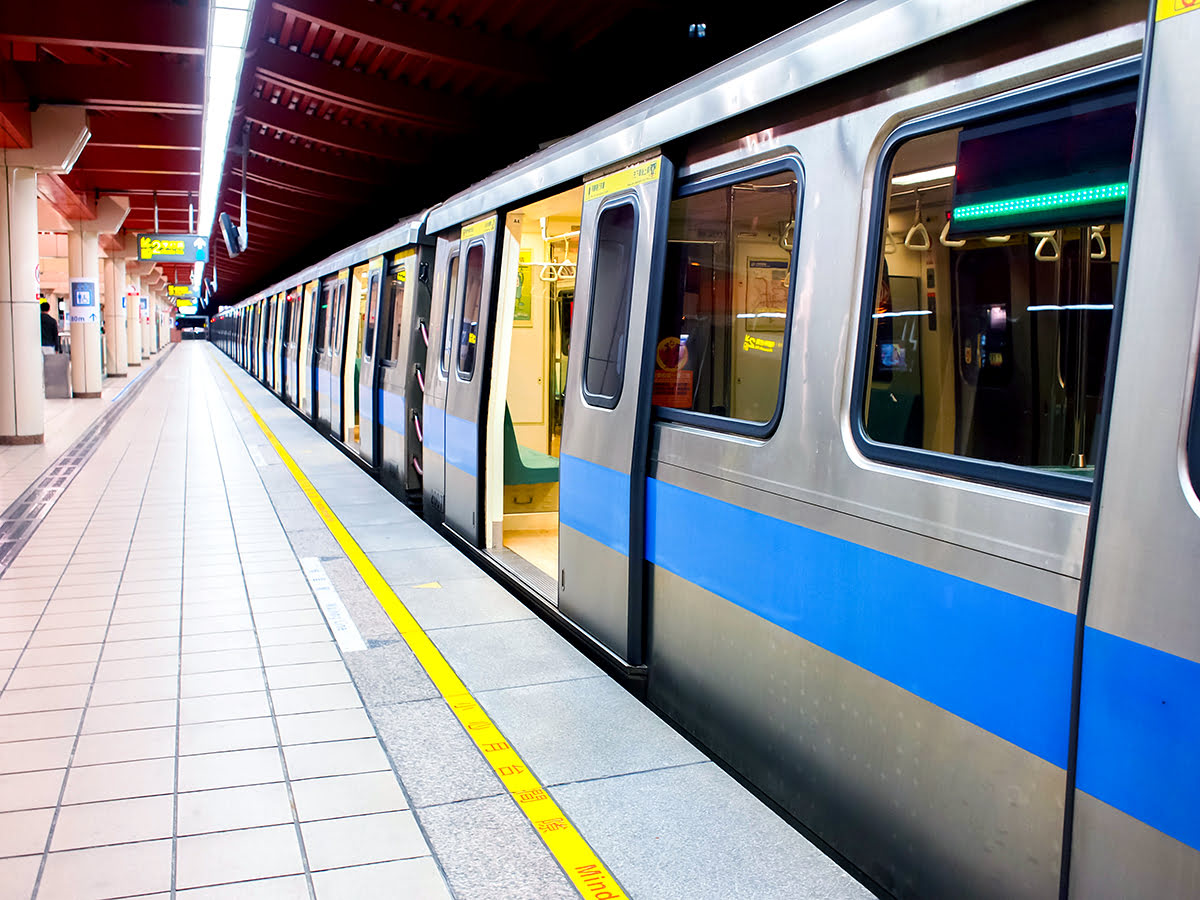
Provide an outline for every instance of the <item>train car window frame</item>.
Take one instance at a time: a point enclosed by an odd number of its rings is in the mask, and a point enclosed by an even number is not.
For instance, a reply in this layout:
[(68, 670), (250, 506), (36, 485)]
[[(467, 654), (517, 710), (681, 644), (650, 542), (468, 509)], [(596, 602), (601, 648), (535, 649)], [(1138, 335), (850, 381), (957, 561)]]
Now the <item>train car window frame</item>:
[(461, 248), (457, 248), (448, 255), (446, 262), (446, 279), (443, 292), (443, 315), (441, 339), (442, 345), (439, 355), (439, 371), (443, 378), (448, 378), (451, 359), (454, 355), (455, 342), (451, 327), (454, 323), (453, 309), (457, 299), (456, 295), (459, 287), (460, 273)]
[[(1128, 85), (1136, 87), (1141, 70), (1141, 59), (1103, 65), (1094, 71), (1071, 75), (1047, 84), (1022, 88), (946, 111), (916, 118), (893, 128), (882, 145), (875, 167), (868, 223), (869, 229), (855, 346), (855, 359), (851, 374), (850, 431), (857, 448), (868, 459), (892, 465), (1050, 496), (1090, 503), (1096, 481), (1092, 479), (1013, 464), (876, 441), (866, 431), (865, 409), (869, 367), (873, 359), (872, 325), (883, 254), (883, 216), (890, 191), (891, 166), (900, 147), (911, 140), (1048, 105), (1085, 94)], [(1110, 343), (1104, 376), (1106, 386), (1114, 379), (1118, 352)], [(1112, 332), (1114, 338), (1119, 332), (1120, 301), (1115, 304)], [(1115, 288), (1118, 298), (1123, 289), (1123, 269)]]
[[(367, 286), (365, 293), (366, 313), (366, 320), (364, 328), (362, 355), (364, 361), (374, 361), (379, 328), (379, 320), (383, 299), (381, 293), (383, 281), (383, 273), (381, 268), (368, 271)], [(373, 301), (378, 297), (379, 302), (373, 306)]]
[(1193, 379), (1193, 386), (1189, 420), (1185, 446), (1185, 459), (1192, 488), (1196, 495), (1200, 498), (1200, 361), (1198, 361)]
[[(471, 383), (477, 369), (479, 340), (478, 326), (489, 297), (488, 285), (484, 281), (484, 275), (487, 270), (488, 261), (486, 242), (482, 238), (471, 241), (460, 252), (460, 265), (459, 278), (462, 284), (462, 292), (458, 307), (457, 327), (453, 354), (455, 362), (456, 379), (461, 383)], [(477, 249), (480, 255), (478, 290), (479, 294), (474, 323), (475, 329), (465, 346), (463, 340), (470, 286), (469, 278), (471, 255)], [(474, 350), (470, 355), (470, 369), (463, 370), (464, 347), (474, 345)]]
[[(665, 209), (659, 210), (659, 215), (670, 216), (670, 204), (679, 199), (772, 175), (787, 172), (795, 177), (796, 198), (793, 213), (793, 243), (788, 258), (790, 278), (788, 287), (782, 353), (775, 408), (771, 417), (765, 421), (759, 422), (711, 413), (653, 405), (655, 420), (694, 426), (708, 430), (746, 436), (765, 440), (773, 434), (782, 418), (792, 342), (796, 283), (805, 194), (805, 174), (802, 160), (792, 152), (785, 156), (726, 171), (693, 175), (678, 181)], [(647, 352), (657, 352), (659, 322), (654, 324), (653, 341), (648, 343)], [(660, 289), (665, 295), (665, 284)]]
[[(590, 406), (608, 409), (615, 409), (623, 392), (631, 317), (634, 275), (637, 257), (638, 239), (642, 216), (640, 206), (635, 195), (623, 195), (604, 202), (596, 213), (595, 244), (590, 275), (587, 332), (584, 346), (581, 388), (585, 402)], [(632, 212), (632, 229), (625, 275), (620, 297), (624, 308), (613, 321), (623, 320), (624, 338), (621, 342), (620, 356), (616, 359), (617, 369), (615, 390), (611, 394), (597, 393), (588, 389), (588, 378), (592, 362), (591, 351), (596, 321), (595, 317), (598, 279), (601, 275), (599, 255), (599, 245), (605, 217), (611, 213), (622, 208), (629, 208)], [(610, 349), (616, 332), (615, 327), (607, 337)]]
[[(388, 368), (395, 368), (399, 363), (400, 339), (395, 327), (402, 322), (407, 288), (407, 258), (395, 259), (396, 253), (391, 253), (385, 260), (384, 275), (381, 287), (379, 321), (377, 326), (381, 339), (385, 342), (379, 353), (379, 364)], [(392, 288), (397, 284), (401, 285), (398, 290), (399, 304), (397, 304), (397, 291)], [(398, 274), (404, 274), (404, 279), (399, 278)]]

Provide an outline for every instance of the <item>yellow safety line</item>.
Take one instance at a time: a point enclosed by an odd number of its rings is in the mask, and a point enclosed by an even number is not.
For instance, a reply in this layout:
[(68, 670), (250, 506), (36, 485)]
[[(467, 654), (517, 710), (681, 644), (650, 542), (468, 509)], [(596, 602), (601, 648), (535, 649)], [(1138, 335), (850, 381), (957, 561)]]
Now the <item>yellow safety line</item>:
[(592, 900), (627, 900), (627, 895), (593, 850), (504, 737), (386, 581), (233, 380), (223, 363), (218, 360), (217, 364), (317, 512), (380, 603), (427, 674), (484, 757), (581, 895)]

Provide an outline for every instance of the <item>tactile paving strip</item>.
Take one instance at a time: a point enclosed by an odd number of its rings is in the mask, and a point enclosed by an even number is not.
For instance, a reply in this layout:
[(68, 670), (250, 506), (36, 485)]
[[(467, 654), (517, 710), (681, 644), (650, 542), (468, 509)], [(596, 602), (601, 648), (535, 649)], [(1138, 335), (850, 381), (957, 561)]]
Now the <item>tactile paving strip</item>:
[(0, 515), (0, 578), (12, 563), (57, 501), (149, 379), (168, 353), (164, 353), (158, 360), (127, 387), (80, 437), (15, 500)]

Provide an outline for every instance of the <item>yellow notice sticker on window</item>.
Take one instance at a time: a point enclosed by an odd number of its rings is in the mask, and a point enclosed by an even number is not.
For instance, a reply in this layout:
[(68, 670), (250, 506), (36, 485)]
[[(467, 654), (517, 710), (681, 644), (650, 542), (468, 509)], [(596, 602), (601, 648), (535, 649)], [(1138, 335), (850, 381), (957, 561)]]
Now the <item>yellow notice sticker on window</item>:
[(486, 219), (463, 226), (461, 230), (461, 240), (468, 240), (475, 237), (495, 231), (497, 217), (494, 215)]
[(1160, 21), (1188, 12), (1200, 9), (1200, 0), (1157, 0), (1156, 20)]
[(773, 340), (755, 337), (746, 334), (743, 344), (743, 351), (757, 351), (765, 353), (773, 353), (776, 348), (777, 342)]
[(657, 158), (590, 182), (585, 185), (585, 202), (593, 200), (642, 184), (655, 181), (660, 177), (661, 159)]

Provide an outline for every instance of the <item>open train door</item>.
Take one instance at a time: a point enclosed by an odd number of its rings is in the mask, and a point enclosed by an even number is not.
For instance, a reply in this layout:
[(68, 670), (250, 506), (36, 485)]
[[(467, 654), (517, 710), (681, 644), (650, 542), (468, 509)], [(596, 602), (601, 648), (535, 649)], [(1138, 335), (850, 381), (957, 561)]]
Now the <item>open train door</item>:
[(1196, 239), (1196, 213), (1200, 208), (1200, 124), (1196, 93), (1200, 78), (1200, 0), (1158, 0), (1147, 31), (1134, 157), (1123, 242), (1124, 284), (1117, 301), (1121, 349), (1105, 403), (1108, 414), (1106, 450), (1098, 464), (1093, 519), (1089, 529), (1077, 653), (1082, 653), (1076, 679), (1077, 749), (1068, 799), (1067, 867), (1070, 897), (1196, 896), (1200, 886), (1200, 632), (1200, 605), (1196, 601), (1200, 561), (1200, 407), (1197, 397), (1197, 355), (1200, 342), (1200, 259)]
[(571, 346), (581, 348), (568, 370), (560, 464), (559, 609), (630, 665), (643, 664), (646, 475), (654, 372), (652, 345), (657, 335), (672, 169), (665, 157), (655, 157), (585, 184)]

